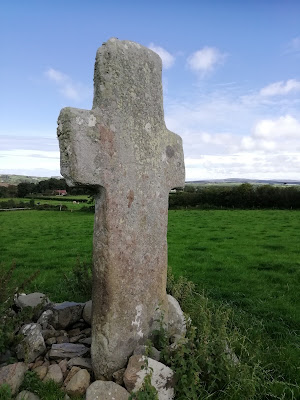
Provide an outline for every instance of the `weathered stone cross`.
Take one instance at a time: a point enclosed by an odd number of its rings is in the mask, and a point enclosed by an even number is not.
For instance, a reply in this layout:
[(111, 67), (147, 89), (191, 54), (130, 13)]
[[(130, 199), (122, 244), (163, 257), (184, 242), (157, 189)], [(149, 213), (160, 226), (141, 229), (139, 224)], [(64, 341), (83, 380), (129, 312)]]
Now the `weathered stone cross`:
[(157, 54), (134, 42), (117, 40), (112, 38), (97, 51), (94, 76), (94, 103), (91, 111), (64, 107), (58, 119), (58, 133), (61, 155), (61, 172), (69, 184), (95, 185), (99, 188), (95, 208), (93, 270), (92, 361), (96, 377), (104, 376), (110, 378), (113, 372), (123, 367), (137, 345), (144, 342), (150, 333), (157, 307), (166, 308), (167, 237), (168, 199), (170, 188), (184, 186), (184, 163), (181, 137), (167, 130), (164, 120), (161, 77), (162, 62)]

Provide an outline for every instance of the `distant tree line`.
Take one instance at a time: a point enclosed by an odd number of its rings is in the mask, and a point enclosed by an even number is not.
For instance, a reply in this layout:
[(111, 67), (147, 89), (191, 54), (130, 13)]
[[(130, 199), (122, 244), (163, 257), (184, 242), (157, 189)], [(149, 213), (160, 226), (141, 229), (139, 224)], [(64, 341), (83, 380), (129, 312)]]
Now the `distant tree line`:
[(67, 188), (67, 185), (65, 179), (50, 178), (50, 179), (39, 181), (41, 182), (35, 183), (31, 183), (23, 182), (18, 184), (18, 197), (24, 197), (33, 194), (37, 195), (35, 194), (49, 195), (53, 194), (55, 190), (67, 190), (68, 193), (69, 188)]
[(267, 185), (263, 185), (255, 186), (247, 183), (236, 186), (204, 186), (186, 185), (183, 192), (171, 193), (169, 199), (169, 208), (171, 209), (192, 207), (190, 208), (222, 208), (255, 209), (273, 208), (276, 209), (300, 209), (300, 187), (283, 187)]
[(66, 190), (68, 194), (73, 195), (89, 194), (92, 192), (88, 188), (82, 187), (69, 187), (66, 183), (65, 179), (49, 178), (51, 179), (43, 180), (37, 183), (21, 182), (17, 186), (13, 185), (9, 185), (8, 187), (0, 186), (0, 198), (12, 198), (16, 197), (23, 198), (27, 196), (34, 195), (51, 195), (57, 190)]
[(0, 198), (9, 198), (16, 197), (17, 193), (17, 186), (15, 185), (10, 185), (6, 186), (0, 186)]
[[(186, 185), (183, 192), (171, 193), (169, 197), (169, 209), (188, 208), (221, 208), (256, 209), (270, 208), (283, 209), (300, 209), (300, 186), (282, 186), (260, 185), (257, 186), (247, 183), (235, 186), (206, 186)], [(0, 198), (12, 198), (17, 197), (24, 198), (32, 195), (34, 197), (38, 195), (48, 196), (52, 195), (57, 190), (66, 190), (69, 195), (81, 195), (83, 194), (92, 195), (94, 191), (92, 188), (82, 187), (69, 187), (64, 179), (51, 178), (37, 183), (31, 183), (23, 182), (16, 185), (0, 186)]]

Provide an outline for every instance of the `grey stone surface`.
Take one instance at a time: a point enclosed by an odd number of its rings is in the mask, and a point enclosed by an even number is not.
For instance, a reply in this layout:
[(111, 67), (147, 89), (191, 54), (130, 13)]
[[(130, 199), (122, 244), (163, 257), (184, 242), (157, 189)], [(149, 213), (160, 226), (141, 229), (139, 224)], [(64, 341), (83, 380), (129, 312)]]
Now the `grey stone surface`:
[(59, 344), (65, 343), (69, 343), (70, 341), (68, 336), (58, 336), (56, 339), (56, 343)]
[(45, 341), (46, 345), (50, 346), (56, 343), (56, 338), (54, 337), (52, 337), (50, 338)]
[(21, 392), (20, 392), (15, 399), (16, 400), (40, 400), (40, 398), (32, 392), (25, 390)]
[(62, 303), (58, 303), (51, 306), (51, 310), (53, 311), (53, 315), (51, 321), (51, 323), (55, 329), (64, 329), (71, 325), (80, 320), (82, 314), (84, 303), (68, 302), (64, 302)]
[(76, 357), (69, 359), (67, 366), (68, 364), (68, 367), (76, 366), (84, 368), (91, 370), (92, 370), (92, 367), (91, 358)]
[(67, 376), (64, 382), (64, 386), (68, 386), (67, 385), (74, 375), (79, 371), (80, 371), (80, 368), (76, 366), (73, 366), (67, 375)]
[(43, 304), (47, 304), (50, 302), (46, 295), (42, 293), (36, 292), (26, 295), (27, 294), (22, 294), (16, 297), (15, 299), (15, 303), (18, 307), (22, 308), (27, 307), (36, 307), (39, 305)]
[(53, 344), (52, 346), (49, 354), (49, 358), (54, 360), (61, 359), (68, 359), (73, 358), (78, 356), (82, 356), (88, 353), (89, 349), (85, 346), (82, 344), (64, 343), (60, 343), (62, 344)]
[(81, 369), (72, 377), (66, 386), (66, 391), (69, 395), (74, 396), (79, 396), (84, 394), (89, 386), (90, 382), (90, 376), (89, 372), (85, 369)]
[(48, 339), (53, 337), (57, 337), (61, 335), (60, 331), (58, 331), (54, 330), (54, 328), (52, 329), (46, 329), (42, 330), (42, 333), (44, 340), (48, 340)]
[(175, 383), (174, 374), (172, 370), (168, 367), (161, 363), (150, 358), (147, 358), (148, 365), (148, 369), (142, 367), (145, 367), (145, 356), (133, 355), (135, 356), (130, 357), (129, 362), (124, 375), (124, 381), (126, 389), (131, 392), (131, 391), (135, 392), (140, 389), (144, 381), (146, 374), (152, 372), (151, 381), (152, 386), (157, 390), (159, 400), (172, 400), (174, 397), (174, 387)]
[(151, 346), (150, 349), (145, 345), (140, 345), (136, 347), (133, 353), (133, 355), (146, 355), (157, 361), (161, 360), (160, 359), (160, 351), (158, 351), (155, 347)]
[(28, 369), (27, 365), (26, 364), (21, 362), (22, 363), (18, 363), (7, 365), (4, 367), (0, 368), (0, 386), (6, 383), (10, 386), (12, 394), (16, 394), (23, 381), (25, 373)]
[(63, 374), (66, 374), (68, 365), (68, 361), (65, 359), (62, 360), (58, 363), (60, 364), (58, 364), (61, 369)]
[(85, 305), (83, 310), (83, 314), (82, 316), (84, 320), (87, 324), (91, 325), (92, 315), (92, 300), (88, 301), (87, 301)]
[(61, 384), (63, 381), (63, 374), (61, 369), (58, 364), (53, 364), (48, 367), (48, 369), (47, 373), (45, 376), (43, 380), (44, 382), (47, 381), (52, 380), (58, 384)]
[(117, 383), (119, 385), (123, 386), (124, 385), (124, 381), (123, 379), (126, 368), (123, 368), (113, 373), (113, 378), (116, 384)]
[(75, 336), (70, 338), (70, 343), (76, 343), (80, 341), (80, 339), (86, 338), (84, 337), (86, 336), (82, 334), (82, 335)]
[(48, 359), (47, 360), (45, 355), (45, 359), (42, 365), (48, 367), (49, 367), (50, 363)]
[(53, 311), (49, 309), (45, 311), (44, 311), (39, 318), (37, 322), (37, 323), (41, 325), (43, 329), (46, 329), (48, 324), (53, 318)]
[(42, 356), (40, 356), (40, 358), (39, 356), (33, 364), (31, 369), (34, 369), (39, 366), (43, 365), (44, 361), (44, 357)]
[(91, 336), (91, 328), (87, 328), (85, 329), (84, 329), (80, 332), (83, 334), (87, 337)]
[(162, 63), (160, 57), (149, 49), (133, 42), (111, 39), (97, 50), (94, 80), (94, 100), (92, 111), (69, 108), (62, 109), (58, 121), (58, 133), (61, 155), (61, 172), (69, 185), (82, 184), (99, 188), (95, 204), (92, 335), (93, 339), (91, 350), (94, 370), (96, 378), (103, 376), (111, 378), (113, 372), (125, 366), (128, 358), (138, 344), (144, 343), (152, 329), (158, 305), (166, 310), (167, 241), (168, 197), (170, 188), (184, 186), (184, 163), (181, 137), (167, 130), (164, 119), (161, 75)]
[(88, 338), (84, 338), (79, 340), (78, 342), (84, 344), (88, 346), (91, 346), (92, 342), (92, 338), (90, 337)]
[(76, 329), (69, 330), (68, 333), (67, 333), (70, 338), (73, 337), (79, 336), (81, 333), (81, 332), (80, 328), (76, 328)]
[(5, 366), (0, 368), (0, 385), (1, 385), (5, 383), (9, 385), (11, 389), (13, 395), (17, 393), (19, 388), (23, 381), (25, 373), (28, 369), (27, 365), (22, 362), (18, 362), (20, 363), (16, 363)]
[(183, 337), (185, 336), (186, 332), (186, 321), (184, 315), (178, 302), (173, 296), (169, 295), (167, 295), (168, 301), (168, 318), (167, 333), (171, 338), (175, 338), (178, 342), (178, 338)]
[(33, 369), (36, 374), (38, 375), (39, 379), (43, 380), (46, 375), (48, 371), (48, 367), (44, 365), (40, 365), (42, 366), (39, 366)]
[(41, 325), (33, 323), (24, 325), (21, 329), (20, 332), (24, 337), (17, 347), (17, 356), (19, 360), (24, 360), (29, 363), (34, 361), (37, 357), (45, 352), (46, 347), (42, 333)]
[(111, 381), (103, 381), (97, 380), (91, 384), (88, 388), (86, 392), (86, 400), (128, 400), (130, 395), (126, 389)]
[[(73, 329), (78, 328), (82, 329), (86, 328), (86, 324), (82, 318), (77, 322), (72, 325), (72, 327)], [(83, 307), (84, 305), (86, 303), (83, 303)]]

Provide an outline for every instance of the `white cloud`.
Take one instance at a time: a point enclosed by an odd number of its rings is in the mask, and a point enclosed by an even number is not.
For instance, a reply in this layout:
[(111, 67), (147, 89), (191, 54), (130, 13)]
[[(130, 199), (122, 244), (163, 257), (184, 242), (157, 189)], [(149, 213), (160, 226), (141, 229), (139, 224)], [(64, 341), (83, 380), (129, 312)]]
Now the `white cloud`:
[(55, 125), (47, 130), (42, 132), (33, 130), (19, 131), (17, 135), (12, 132), (6, 131), (0, 131), (0, 147), (1, 151), (9, 151), (19, 149), (25, 150), (58, 151), (58, 141), (55, 135), (56, 129)]
[(47, 136), (42, 137), (41, 131), (37, 136), (30, 135), (30, 132), (22, 132), (23, 135), (6, 134), (2, 135), (0, 131), (0, 173), (4, 173), (39, 176), (60, 176), (60, 156), (58, 142), (56, 138), (50, 136), (50, 132), (55, 132), (55, 128), (49, 132), (43, 132), (43, 134)]
[(280, 179), (284, 180), (291, 179), (299, 180), (300, 153), (264, 154), (258, 154), (247, 152), (242, 153), (237, 153), (229, 155), (207, 155), (197, 158), (186, 158), (185, 162), (186, 166), (186, 180), (215, 179), (238, 178), (259, 179)]
[[(269, 119), (262, 119), (256, 123), (253, 129), (252, 135), (242, 137), (242, 138), (237, 148), (241, 151), (252, 151), (258, 153), (272, 153), (276, 154), (287, 153), (300, 152), (300, 121), (290, 115), (285, 115), (277, 118)], [(300, 169), (300, 164), (298, 168)]]
[(260, 90), (260, 95), (263, 96), (271, 96), (284, 95), (288, 94), (292, 92), (300, 91), (300, 81), (298, 81), (294, 79), (291, 79), (286, 81), (281, 81), (275, 82), (265, 87)]
[(55, 151), (33, 150), (15, 149), (17, 150), (12, 150), (0, 151), (0, 157), (20, 157), (39, 158), (46, 158), (59, 159), (60, 155), (60, 153)]
[(300, 125), (299, 121), (295, 118), (289, 115), (285, 115), (280, 117), (276, 119), (265, 119), (258, 122), (255, 127), (254, 132), (254, 136), (258, 138), (271, 139), (281, 139), (285, 140), (289, 138), (295, 139), (299, 141), (300, 146)]
[(165, 121), (169, 129), (182, 135), (184, 139), (185, 151), (189, 156), (195, 157), (200, 154), (209, 154), (219, 152), (235, 151), (236, 145), (239, 135), (248, 135), (250, 129), (253, 124), (253, 120), (257, 119), (257, 114), (253, 108), (244, 105), (238, 96), (233, 97), (214, 94), (208, 95), (197, 99), (193, 99), (191, 94), (191, 100), (185, 102), (181, 101), (174, 101), (171, 103), (166, 102), (165, 109), (166, 114)]
[(286, 53), (300, 53), (300, 36), (293, 38), (288, 44), (286, 49)]
[(268, 154), (270, 153), (279, 154), (283, 152), (289, 153), (300, 152), (300, 121), (289, 115), (285, 115), (280, 117), (272, 119), (260, 119), (254, 125), (252, 131), (250, 125), (247, 132), (242, 135), (239, 131), (225, 132), (212, 132), (201, 130), (201, 127), (189, 127), (177, 130), (183, 137), (184, 148), (186, 157), (191, 158), (197, 158), (201, 155), (213, 155), (220, 154), (224, 156), (229, 156), (236, 153), (251, 152), (254, 154)]
[(220, 52), (217, 48), (211, 47), (206, 46), (190, 55), (187, 60), (187, 64), (190, 69), (203, 75), (207, 73), (212, 71), (215, 67), (215, 66), (224, 62), (226, 54)]
[(228, 178), (286, 179), (299, 179), (300, 165), (300, 115), (299, 108), (295, 102), (300, 100), (287, 98), (279, 100), (261, 96), (259, 92), (245, 96), (239, 89), (222, 88), (209, 93), (197, 92), (188, 95), (185, 101), (179, 100), (166, 103), (166, 123), (168, 128), (180, 134), (183, 139), (186, 167), (186, 175), (188, 180)]
[(63, 83), (67, 82), (70, 78), (66, 75), (59, 71), (52, 68), (48, 68), (45, 72), (45, 74), (49, 79), (54, 81), (58, 83), (63, 82)]
[(150, 43), (148, 47), (150, 49), (158, 54), (162, 60), (163, 66), (164, 68), (168, 69), (172, 67), (175, 61), (175, 57), (166, 50), (163, 48), (159, 46), (156, 46), (154, 43)]
[(16, 173), (37, 176), (59, 176), (59, 158), (60, 160), (59, 152), (55, 151), (42, 151), (15, 149), (17, 150), (4, 151), (0, 151), (0, 169), (1, 173)]
[(45, 75), (48, 79), (56, 84), (60, 93), (65, 97), (69, 99), (77, 102), (87, 98), (92, 95), (92, 89), (80, 83), (73, 82), (71, 78), (67, 75), (61, 72), (52, 68), (48, 68), (45, 72)]

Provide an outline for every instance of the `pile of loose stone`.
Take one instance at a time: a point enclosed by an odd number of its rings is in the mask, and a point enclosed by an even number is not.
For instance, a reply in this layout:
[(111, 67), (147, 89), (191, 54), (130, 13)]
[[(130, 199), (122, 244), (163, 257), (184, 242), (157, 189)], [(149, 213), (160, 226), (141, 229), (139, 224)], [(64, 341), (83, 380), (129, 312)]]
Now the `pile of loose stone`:
[[(32, 307), (36, 310), (33, 320), (22, 325), (17, 333), (21, 335), (22, 340), (15, 349), (10, 349), (0, 355), (0, 385), (6, 383), (10, 385), (13, 394), (18, 399), (36, 400), (40, 399), (34, 394), (26, 391), (19, 392), (26, 370), (35, 371), (38, 377), (43, 381), (53, 380), (60, 385), (66, 394), (66, 399), (76, 395), (85, 395), (87, 400), (102, 399), (127, 400), (131, 391), (137, 391), (142, 385), (147, 371), (144, 369), (146, 346), (138, 346), (129, 360), (127, 367), (115, 372), (113, 376), (113, 381), (95, 380), (93, 373), (90, 354), (91, 338), (91, 324), (92, 302), (81, 303), (67, 302), (57, 304), (51, 303), (42, 293), (34, 293), (26, 295), (21, 295), (15, 299), (15, 306), (19, 309), (26, 307)], [(158, 391), (159, 400), (174, 399), (174, 386), (173, 371), (163, 364), (159, 362), (160, 352), (152, 347), (151, 352), (151, 358), (147, 358), (147, 363), (152, 372), (151, 383)], [(174, 338), (182, 337), (185, 333), (185, 322), (183, 314), (178, 303), (173, 297), (168, 295), (169, 307), (169, 334)], [(17, 358), (20, 362), (9, 364), (12, 358)]]

